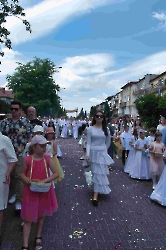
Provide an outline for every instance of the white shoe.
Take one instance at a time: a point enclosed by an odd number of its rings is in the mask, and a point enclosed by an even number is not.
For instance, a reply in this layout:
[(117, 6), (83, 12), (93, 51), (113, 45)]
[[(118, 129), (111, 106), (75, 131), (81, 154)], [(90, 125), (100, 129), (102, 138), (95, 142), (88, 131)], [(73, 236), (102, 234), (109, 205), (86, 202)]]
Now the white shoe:
[(152, 189), (153, 187), (153, 191), (154, 189), (155, 191), (156, 185), (153, 185)]
[(21, 203), (16, 203), (15, 205), (15, 209), (16, 211), (20, 211), (21, 209)]
[(116, 155), (116, 159), (119, 159), (119, 157), (120, 156)]
[(16, 194), (15, 194), (9, 199), (8, 203), (11, 204), (15, 202), (16, 200)]
[(80, 160), (84, 160), (85, 158), (83, 155), (80, 159)]

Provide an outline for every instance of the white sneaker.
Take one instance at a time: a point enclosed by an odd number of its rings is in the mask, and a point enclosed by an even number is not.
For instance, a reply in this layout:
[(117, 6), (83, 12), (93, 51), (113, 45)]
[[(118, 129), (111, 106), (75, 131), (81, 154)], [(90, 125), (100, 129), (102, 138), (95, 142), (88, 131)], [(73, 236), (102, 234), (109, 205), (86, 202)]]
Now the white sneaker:
[(21, 209), (21, 203), (16, 203), (15, 205), (15, 209), (16, 211), (20, 211)]
[(119, 157), (120, 156), (116, 155), (116, 159), (119, 159)]
[(85, 158), (83, 155), (80, 159), (80, 160), (84, 160)]
[(156, 186), (157, 185), (153, 185), (152, 189), (155, 190)]
[(15, 202), (16, 200), (16, 194), (15, 194), (9, 199), (8, 203), (11, 204)]

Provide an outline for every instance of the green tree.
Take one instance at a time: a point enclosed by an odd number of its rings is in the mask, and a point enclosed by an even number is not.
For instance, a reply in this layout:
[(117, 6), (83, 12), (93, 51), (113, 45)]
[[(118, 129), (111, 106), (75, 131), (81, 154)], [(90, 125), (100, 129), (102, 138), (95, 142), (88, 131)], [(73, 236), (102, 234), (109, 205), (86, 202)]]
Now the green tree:
[(78, 118), (83, 117), (81, 118), (85, 118), (85, 114), (83, 109), (83, 107), (77, 117)]
[(60, 107), (60, 99), (57, 94), (60, 89), (59, 85), (56, 84), (53, 78), (54, 73), (58, 72), (55, 66), (55, 64), (48, 59), (42, 59), (35, 57), (34, 60), (24, 64), (17, 62), (18, 66), (15, 70), (14, 75), (7, 75), (6, 79), (7, 79), (8, 83), (7, 88), (12, 89), (15, 96), (15, 99), (20, 100), (23, 104), (25, 108), (32, 105), (36, 108), (38, 115), (46, 115), (50, 114), (53, 115), (59, 111)]
[(105, 102), (104, 107), (104, 111), (106, 118), (108, 118), (112, 116), (112, 112), (110, 111), (110, 107), (108, 103), (109, 102)]
[(146, 128), (155, 127), (157, 126), (159, 118), (160, 113), (159, 110), (159, 102), (161, 97), (158, 96), (153, 94), (145, 94), (145, 95), (138, 98), (137, 98), (135, 102), (136, 108), (138, 111), (139, 115), (143, 122)]
[[(18, 18), (22, 21), (25, 26), (26, 30), (30, 32), (31, 34), (31, 28), (30, 24), (27, 20), (23, 19), (25, 18), (25, 14), (24, 10), (19, 4), (19, 0), (9, 0), (11, 1), (5, 0), (0, 0), (0, 44), (10, 49), (12, 49), (12, 43), (10, 39), (9, 40), (10, 31), (4, 27), (4, 25), (6, 22), (6, 18), (10, 16), (13, 16)], [(2, 48), (1, 46), (0, 52), (0, 56), (4, 56), (4, 51), (3, 53)]]
[(91, 106), (90, 111), (90, 118), (94, 117), (96, 111), (96, 107), (95, 106)]
[(2, 100), (0, 100), (0, 113), (5, 113), (3, 114), (10, 113), (10, 104), (9, 104)]
[(165, 117), (166, 117), (166, 94), (164, 95), (160, 98), (159, 99), (159, 114)]

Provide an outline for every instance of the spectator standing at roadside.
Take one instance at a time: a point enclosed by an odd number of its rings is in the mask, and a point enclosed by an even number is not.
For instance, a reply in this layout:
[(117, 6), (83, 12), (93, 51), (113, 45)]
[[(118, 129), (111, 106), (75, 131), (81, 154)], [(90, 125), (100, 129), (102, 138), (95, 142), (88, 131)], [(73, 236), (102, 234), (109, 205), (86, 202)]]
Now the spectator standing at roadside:
[(22, 105), (20, 101), (12, 101), (11, 104), (11, 111), (12, 117), (10, 118), (5, 119), (1, 124), (1, 128), (0, 129), (3, 135), (5, 135), (11, 139), (16, 154), (18, 159), (18, 161), (12, 173), (11, 180), (11, 184), (12, 190), (16, 196), (11, 198), (14, 203), (15, 201), (15, 210), (21, 210), (21, 205), (22, 193), (23, 183), (21, 179), (20, 178), (20, 171), (23, 161), (23, 152), (27, 143), (27, 142), (31, 140), (31, 125), (28, 119), (26, 118), (21, 117), (22, 109)]
[(31, 106), (29, 108), (28, 106), (27, 113), (27, 117), (30, 121), (31, 124), (34, 128), (35, 125), (39, 125), (42, 126), (42, 121), (39, 120), (36, 116), (36, 111), (35, 107)]

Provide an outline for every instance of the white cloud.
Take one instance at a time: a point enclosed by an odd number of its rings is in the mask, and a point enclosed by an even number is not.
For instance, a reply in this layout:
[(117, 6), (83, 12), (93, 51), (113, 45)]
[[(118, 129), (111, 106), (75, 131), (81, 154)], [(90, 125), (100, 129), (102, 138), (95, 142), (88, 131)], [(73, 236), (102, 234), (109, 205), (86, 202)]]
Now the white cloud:
[(165, 30), (166, 26), (166, 12), (162, 12), (158, 13), (157, 12), (153, 12), (152, 17), (160, 21), (159, 25), (159, 29), (160, 28)]
[(95, 105), (96, 105), (102, 102), (102, 99), (92, 98), (90, 98), (89, 101), (93, 103)]
[[(162, 51), (162, 52), (151, 55), (133, 63), (127, 67), (116, 69), (113, 68), (115, 63), (112, 55), (106, 54), (87, 55), (67, 58), (61, 63), (62, 67), (61, 71), (55, 75), (55, 80), (61, 87), (65, 87), (67, 92), (73, 93), (77, 95), (85, 94), (87, 92), (103, 89), (107, 89), (109, 93), (119, 91), (121, 87), (129, 81), (137, 80), (146, 74), (158, 74), (166, 70), (166, 60), (165, 62), (166, 55), (166, 51)], [(89, 63), (85, 63), (91, 61), (91, 66), (89, 71)], [(79, 66), (82, 65), (82, 67)]]
[(1, 50), (5, 53), (4, 57), (1, 57), (1, 60), (2, 64), (0, 66), (1, 73), (1, 77), (6, 75), (9, 74), (13, 73), (16, 67), (17, 67), (17, 63), (16, 63), (17, 61), (22, 62), (24, 62), (24, 57), (20, 52), (12, 50), (10, 50), (6, 48), (5, 48)]
[(102, 6), (117, 2), (121, 2), (121, 0), (81, 0), (83, 1), (77, 0), (46, 0), (30, 8), (26, 9), (26, 18), (30, 23), (32, 27), (32, 34), (26, 31), (24, 26), (19, 19), (13, 17), (9, 17), (5, 25), (11, 32), (10, 37), (14, 45), (16, 44), (30, 40), (32, 40), (38, 37), (45, 35), (53, 29), (55, 29), (64, 24), (68, 20), (77, 16), (78, 17), (81, 15), (101, 6)]
[(155, 12), (154, 11), (152, 16), (160, 21), (166, 21), (166, 13), (164, 12), (159, 13)]

